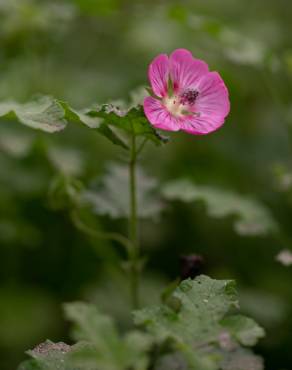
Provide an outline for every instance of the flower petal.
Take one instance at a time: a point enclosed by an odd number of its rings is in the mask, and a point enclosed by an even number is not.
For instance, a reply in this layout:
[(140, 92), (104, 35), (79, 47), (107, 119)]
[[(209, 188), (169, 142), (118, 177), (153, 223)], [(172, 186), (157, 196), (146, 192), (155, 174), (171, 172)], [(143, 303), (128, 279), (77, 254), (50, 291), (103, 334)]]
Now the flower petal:
[(177, 49), (171, 54), (169, 59), (170, 67), (170, 73), (174, 86), (174, 91), (177, 92), (183, 91), (183, 90), (195, 87), (201, 77), (208, 73), (208, 65), (204, 61), (197, 59), (193, 58), (192, 54), (188, 50), (182, 49)]
[(199, 95), (193, 109), (195, 115), (189, 115), (185, 117), (181, 118), (181, 126), (183, 130), (191, 134), (202, 135), (215, 131), (223, 125), (224, 121), (230, 110), (230, 104), (228, 95), (228, 91), (220, 75), (216, 72), (209, 72), (200, 80), (198, 86)]
[(148, 76), (151, 84), (152, 89), (155, 95), (159, 97), (164, 97), (167, 93), (169, 73), (169, 60), (167, 55), (166, 54), (163, 54), (159, 55), (153, 60), (149, 66), (148, 72)]
[(216, 72), (210, 72), (202, 77), (197, 88), (199, 92), (199, 95), (195, 105), (195, 110), (202, 116), (209, 115), (207, 116), (221, 117), (224, 119), (228, 114), (230, 110), (230, 104), (229, 100), (228, 91), (220, 75)]
[(159, 100), (152, 97), (146, 97), (144, 101), (144, 111), (147, 118), (152, 125), (157, 128), (168, 131), (178, 131), (180, 128), (178, 120), (169, 113), (166, 108)]
[(180, 119), (180, 123), (181, 129), (182, 130), (190, 134), (197, 135), (205, 135), (217, 130), (218, 129), (222, 126), (224, 122), (224, 118), (220, 116), (214, 117), (216, 116), (211, 117), (207, 115), (208, 116), (203, 116), (199, 117), (195, 116), (187, 116)]

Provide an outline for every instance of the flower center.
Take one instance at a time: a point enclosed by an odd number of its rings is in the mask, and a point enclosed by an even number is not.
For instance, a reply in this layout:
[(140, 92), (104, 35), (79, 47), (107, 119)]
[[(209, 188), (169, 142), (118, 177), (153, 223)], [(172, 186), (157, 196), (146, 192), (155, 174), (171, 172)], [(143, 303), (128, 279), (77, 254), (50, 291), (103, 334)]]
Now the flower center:
[(164, 100), (164, 104), (167, 109), (172, 115), (177, 117), (181, 115), (182, 114), (181, 109), (182, 111), (182, 107), (180, 103), (180, 99), (176, 96), (172, 96), (174, 97), (166, 97)]
[(193, 105), (195, 102), (199, 94), (200, 93), (196, 90), (192, 89), (186, 89), (180, 96), (180, 101), (182, 105)]
[(185, 115), (191, 114), (195, 114), (189, 110), (188, 107), (193, 106), (195, 103), (199, 94), (200, 93), (196, 90), (192, 89), (188, 89), (184, 91), (179, 95), (174, 96), (170, 97), (168, 96), (163, 99), (163, 103), (167, 109), (173, 116), (178, 117)]

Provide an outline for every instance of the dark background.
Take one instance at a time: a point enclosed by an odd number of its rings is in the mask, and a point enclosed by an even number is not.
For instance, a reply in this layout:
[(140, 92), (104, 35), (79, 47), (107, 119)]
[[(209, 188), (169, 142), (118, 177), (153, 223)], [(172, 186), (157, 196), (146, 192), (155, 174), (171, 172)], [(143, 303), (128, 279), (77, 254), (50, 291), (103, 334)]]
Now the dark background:
[[(143, 299), (147, 304), (156, 302), (163, 286), (179, 275), (179, 255), (197, 253), (202, 254), (206, 261), (204, 272), (215, 278), (232, 278), (238, 281), (242, 309), (266, 328), (267, 335), (256, 350), (265, 357), (267, 370), (288, 370), (292, 368), (292, 320), (292, 269), (276, 262), (275, 257), (282, 248), (291, 248), (292, 184), (292, 102), (292, 57), (291, 34), (292, 3), (286, 0), (225, 0), (169, 1), (75, 0), (44, 1), (30, 0), (0, 0), (0, 100), (26, 101), (38, 93), (48, 94), (67, 101), (75, 108), (83, 108), (96, 103), (128, 97), (132, 90), (147, 83), (147, 66), (156, 54), (183, 47), (191, 50), (196, 57), (206, 60), (212, 69), (219, 71), (229, 88), (232, 111), (223, 128), (210, 136), (196, 137), (181, 133), (171, 134), (171, 143), (160, 149), (148, 144), (142, 163), (147, 173), (161, 181), (187, 177), (197, 182), (250, 195), (266, 204), (279, 226), (279, 234), (262, 237), (241, 236), (234, 231), (232, 217), (213, 219), (208, 217), (203, 203), (188, 205), (177, 202), (167, 208), (159, 220), (143, 221), (141, 227), (142, 248), (150, 256), (143, 284)], [(89, 239), (74, 229), (66, 211), (52, 209), (48, 193), (57, 171), (48, 159), (48, 151), (58, 148), (58, 155), (67, 158), (76, 177), (88, 184), (108, 168), (108, 163), (121, 157), (122, 152), (93, 131), (74, 124), (59, 134), (49, 135), (28, 129), (15, 122), (1, 120), (0, 132), (0, 370), (13, 370), (25, 356), (23, 352), (45, 339), (68, 341), (68, 328), (63, 319), (61, 304), (69, 300), (86, 299), (94, 301), (104, 310), (116, 316), (121, 328), (127, 320), (127, 284), (119, 268), (119, 258), (122, 253), (117, 245)], [(125, 221), (112, 221), (104, 216), (98, 220), (101, 227), (125, 231)]]

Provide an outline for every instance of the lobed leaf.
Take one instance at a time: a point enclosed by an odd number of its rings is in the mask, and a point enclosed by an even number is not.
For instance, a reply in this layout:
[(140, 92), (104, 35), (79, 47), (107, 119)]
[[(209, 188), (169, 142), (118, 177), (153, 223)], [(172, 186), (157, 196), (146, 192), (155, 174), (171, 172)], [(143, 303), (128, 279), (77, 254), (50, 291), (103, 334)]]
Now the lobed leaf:
[[(121, 218), (129, 216), (129, 206), (130, 202), (129, 191), (129, 175), (127, 167), (119, 164), (112, 163), (108, 168), (107, 172), (102, 179), (100, 185), (91, 190), (87, 190), (83, 193), (82, 198), (84, 202), (90, 205), (95, 213), (101, 215), (107, 215), (113, 218)], [(159, 198), (155, 193), (158, 187), (156, 180), (146, 175), (142, 169), (138, 166), (137, 173), (137, 201), (138, 215), (140, 218), (157, 217), (163, 208), (163, 204)]]
[(63, 130), (66, 126), (65, 113), (60, 103), (55, 99), (48, 96), (44, 96), (32, 102), (22, 104), (10, 101), (0, 103), (0, 117), (8, 119), (15, 119), (28, 126), (32, 128), (40, 130), (51, 133), (57, 132)]
[(32, 149), (34, 142), (34, 137), (31, 135), (27, 135), (22, 132), (15, 132), (17, 131), (3, 129), (1, 126), (0, 137), (0, 150), (4, 153), (10, 156), (18, 159), (24, 157), (28, 155)]
[(47, 151), (48, 158), (55, 169), (62, 174), (68, 176), (80, 176), (83, 170), (84, 166), (84, 162), (83, 153), (73, 148), (64, 147), (50, 146)]
[[(80, 367), (74, 365), (70, 360), (70, 354), (74, 347), (68, 345), (62, 342), (56, 343), (47, 340), (47, 341), (37, 346), (32, 350), (28, 351), (27, 354), (33, 359), (23, 362), (17, 370), (81, 370)], [(82, 370), (91, 370), (88, 368), (84, 368), (83, 366)]]
[(133, 134), (137, 136), (141, 136), (148, 139), (153, 142), (157, 145), (159, 145), (168, 141), (168, 139), (160, 134), (154, 127), (150, 125), (144, 113), (143, 109), (141, 105), (127, 109), (121, 109), (117, 106), (110, 104), (106, 104), (96, 109), (88, 111), (87, 115), (91, 117), (98, 117), (103, 119), (103, 124), (113, 129), (119, 129), (129, 134)]
[(168, 139), (164, 137), (150, 124), (145, 116), (142, 106), (138, 105), (123, 109), (117, 105), (111, 104), (106, 104), (90, 109), (76, 110), (69, 106), (66, 102), (47, 96), (42, 96), (37, 99), (23, 104), (11, 101), (8, 101), (0, 103), (0, 117), (7, 119), (14, 119), (32, 128), (51, 133), (57, 132), (63, 130), (69, 121), (82, 124), (96, 131), (100, 134), (108, 139), (113, 143), (122, 147), (128, 150), (128, 136), (131, 135), (147, 139), (158, 145), (165, 143)]
[(146, 370), (148, 363), (146, 352), (150, 346), (149, 336), (140, 332), (130, 332), (122, 338), (119, 334), (111, 318), (100, 313), (94, 305), (76, 302), (65, 305), (65, 312), (67, 317), (74, 322), (75, 326), (74, 335), (75, 339), (87, 343), (90, 347), (84, 347), (80, 352), (76, 351), (74, 355), (76, 361), (78, 357), (82, 364), (85, 362), (94, 367), (91, 369), (114, 370), (126, 370), (130, 368), (134, 370)]
[(237, 314), (231, 314), (238, 306), (237, 296), (234, 282), (227, 280), (214, 280), (206, 276), (200, 276), (194, 280), (189, 279), (182, 282), (168, 299), (166, 304), (144, 309), (134, 312), (135, 324), (145, 326), (159, 345), (171, 341), (175, 349), (182, 353), (190, 368), (202, 370), (219, 369), (220, 363), (231, 353), (240, 348), (241, 344), (250, 346), (254, 344), (263, 336), (264, 332), (254, 321)]
[(75, 121), (93, 129), (108, 139), (113, 143), (127, 149), (129, 148), (128, 141), (128, 135), (134, 135), (148, 139), (157, 145), (167, 142), (167, 138), (162, 136), (154, 127), (150, 125), (145, 115), (141, 105), (138, 105), (127, 108), (119, 108), (124, 104), (106, 104), (87, 110), (79, 111), (72, 109), (66, 102), (60, 102), (65, 112), (66, 118), (69, 121)]
[(71, 122), (76, 122), (84, 125), (89, 128), (93, 129), (109, 140), (114, 144), (119, 145), (125, 149), (129, 149), (125, 138), (123, 138), (120, 134), (116, 132), (107, 125), (102, 118), (88, 114), (88, 110), (81, 111), (75, 110), (69, 106), (66, 102), (60, 102), (64, 110), (65, 114), (67, 120)]
[(203, 201), (206, 206), (207, 214), (212, 217), (219, 218), (229, 216), (236, 216), (234, 223), (234, 227), (235, 231), (242, 235), (264, 235), (277, 230), (277, 225), (269, 211), (262, 203), (254, 199), (231, 192), (207, 186), (196, 185), (186, 180), (179, 180), (168, 183), (163, 187), (162, 192), (165, 198), (169, 200), (180, 200), (189, 203), (197, 201)]
[(258, 339), (264, 337), (265, 333), (264, 331), (253, 319), (239, 315), (234, 316), (230, 316), (224, 319), (221, 323), (228, 331), (232, 335), (233, 335), (238, 342), (245, 346), (254, 346), (258, 341)]
[(222, 370), (262, 370), (264, 369), (263, 365), (263, 361), (261, 357), (254, 355), (251, 351), (244, 349), (238, 349), (226, 355), (224, 360), (223, 360), (221, 364)]
[(213, 280), (205, 276), (201, 276), (194, 280), (189, 279), (182, 282), (174, 292), (169, 300), (167, 305), (158, 306), (135, 312), (135, 321), (137, 325), (145, 324), (149, 331), (153, 333), (160, 340), (164, 340), (168, 338), (173, 338), (179, 341), (197, 344), (198, 345), (202, 342), (207, 342), (215, 340), (222, 329), (220, 321), (228, 311), (238, 305), (233, 281), (221, 281)]

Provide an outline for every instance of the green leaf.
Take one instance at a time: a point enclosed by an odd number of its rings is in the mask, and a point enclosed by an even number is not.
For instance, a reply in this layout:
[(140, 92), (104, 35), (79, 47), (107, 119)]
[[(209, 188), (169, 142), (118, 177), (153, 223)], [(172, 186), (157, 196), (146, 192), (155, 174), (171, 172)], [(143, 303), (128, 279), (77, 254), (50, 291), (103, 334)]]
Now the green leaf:
[(57, 100), (47, 96), (44, 96), (32, 102), (22, 104), (10, 101), (0, 103), (0, 117), (8, 119), (16, 119), (20, 122), (29, 127), (51, 133), (57, 132), (63, 130), (66, 126), (66, 121), (64, 118), (64, 111), (61, 105)]
[(67, 176), (80, 176), (83, 170), (84, 166), (83, 153), (73, 148), (50, 146), (48, 149), (48, 157), (50, 161), (57, 171)]
[(218, 218), (230, 216), (236, 216), (234, 223), (234, 227), (235, 231), (242, 235), (264, 235), (277, 230), (277, 224), (266, 207), (257, 200), (231, 192), (207, 186), (196, 185), (186, 180), (178, 180), (167, 184), (163, 187), (162, 192), (165, 198), (169, 200), (180, 200), (189, 203), (197, 201), (203, 201), (206, 206), (207, 214), (212, 217)]
[[(153, 333), (158, 339), (163, 340), (168, 338), (172, 338), (182, 342), (193, 343), (198, 345), (202, 342), (208, 342), (216, 339), (222, 329), (219, 322), (230, 309), (236, 307), (238, 304), (234, 288), (235, 285), (233, 281), (221, 281), (213, 280), (205, 276), (201, 276), (194, 280), (186, 280), (181, 283), (171, 296), (173, 303), (168, 300), (168, 304), (134, 312), (135, 314), (135, 322), (139, 325), (146, 325), (149, 331)], [(179, 309), (175, 308), (173, 302), (179, 302)]]
[(115, 144), (127, 149), (129, 148), (128, 141), (128, 136), (133, 134), (137, 136), (146, 138), (158, 145), (168, 141), (168, 139), (159, 134), (157, 130), (152, 127), (146, 118), (141, 105), (138, 105), (134, 107), (126, 108), (121, 108), (122, 104), (117, 105), (111, 104), (104, 104), (93, 109), (78, 111), (73, 109), (65, 102), (60, 102), (65, 112), (66, 118), (69, 121), (75, 121), (95, 130)]
[(245, 346), (254, 346), (260, 338), (264, 337), (265, 333), (264, 331), (253, 319), (239, 315), (231, 316), (224, 319), (221, 323), (239, 342)]
[[(68, 319), (74, 322), (74, 327), (73, 336), (75, 340), (80, 341), (84, 341), (88, 342), (93, 343), (101, 348), (103, 347), (107, 347), (107, 341), (112, 341), (113, 337), (115, 342), (119, 342), (117, 331), (114, 325), (113, 320), (109, 317), (100, 313), (94, 305), (91, 305), (80, 302), (76, 302), (64, 305), (65, 314)], [(107, 336), (102, 336), (105, 332)]]
[(32, 350), (27, 351), (27, 355), (28, 354), (33, 358), (37, 359), (48, 358), (56, 359), (58, 358), (63, 359), (66, 354), (67, 353), (71, 351), (71, 346), (66, 344), (62, 342), (54, 343), (48, 340), (46, 342), (42, 343), (37, 346)]
[(84, 125), (89, 128), (93, 129), (108, 139), (114, 144), (118, 145), (124, 148), (124, 149), (128, 149), (128, 145), (125, 138), (123, 138), (120, 134), (116, 132), (107, 125), (102, 118), (95, 116), (90, 115), (87, 110), (76, 110), (70, 107), (66, 102), (60, 101), (60, 105), (61, 104), (65, 112), (65, 116), (68, 121), (72, 122), (76, 122)]
[(245, 35), (237, 30), (227, 27), (223, 27), (219, 33), (219, 41), (222, 45), (222, 50), (224, 50), (224, 53), (228, 59), (237, 64), (247, 65), (258, 66), (262, 65), (267, 57), (267, 49), (265, 44), (258, 39), (249, 37)]
[[(102, 312), (105, 312), (109, 315), (113, 316), (119, 322), (123, 323), (123, 327), (132, 325), (131, 302), (129, 294), (129, 283), (125, 271), (111, 267), (104, 272), (99, 282), (93, 286), (89, 293), (90, 298), (93, 303), (96, 303)], [(149, 306), (160, 303), (160, 292), (167, 283), (164, 277), (153, 273), (153, 270), (150, 274), (144, 271), (140, 280), (140, 303), (142, 307)], [(113, 300), (116, 304), (112, 304)]]
[(244, 349), (238, 349), (236, 350), (231, 352), (225, 355), (225, 357), (221, 364), (221, 366), (222, 370), (262, 370), (264, 369), (263, 362), (262, 358), (253, 354), (251, 351)]
[[(70, 358), (70, 354), (73, 349), (74, 348), (62, 342), (55, 343), (48, 340), (46, 342), (42, 343), (32, 350), (26, 352), (32, 359), (21, 364), (18, 370), (81, 370), (81, 368), (76, 366), (71, 362)], [(82, 370), (86, 370), (83, 366)]]
[[(97, 369), (108, 370), (125, 370), (130, 368), (136, 370), (143, 370), (147, 368), (148, 362), (146, 355), (148, 349), (151, 342), (148, 336), (140, 332), (130, 332), (122, 338), (119, 334), (111, 318), (100, 313), (94, 305), (85, 304), (76, 302), (65, 305), (65, 311), (67, 318), (73, 321), (75, 325), (74, 334), (74, 339), (83, 341), (91, 346), (79, 353), (80, 357), (80, 361), (86, 361), (86, 363), (95, 365)], [(78, 352), (77, 350), (73, 358), (77, 359)]]
[[(12, 101), (8, 101), (0, 103), (0, 117), (17, 120), (22, 123), (32, 128), (51, 133), (57, 132), (63, 130), (66, 126), (68, 121), (80, 123), (96, 131), (108, 139), (113, 143), (122, 147), (128, 149), (129, 135), (134, 135), (151, 141), (158, 145), (167, 142), (167, 138), (162, 136), (148, 121), (140, 104), (126, 108), (120, 108), (123, 104), (116, 105), (112, 104), (105, 104), (92, 109), (76, 110), (71, 107), (66, 102), (47, 96), (42, 96), (37, 99), (23, 104)], [(132, 101), (138, 101), (137, 93), (134, 93)]]
[(159, 145), (168, 141), (168, 138), (164, 137), (150, 124), (145, 116), (142, 106), (138, 105), (138, 106), (127, 109), (121, 109), (117, 106), (110, 104), (105, 104), (98, 108), (90, 110), (87, 115), (91, 117), (98, 117), (103, 119), (103, 124), (112, 129), (119, 129), (129, 134), (133, 134), (137, 136), (141, 136), (148, 139), (158, 145)]
[(1, 126), (0, 137), (0, 150), (6, 154), (17, 159), (22, 158), (28, 155), (32, 149), (34, 141), (34, 137), (26, 132), (19, 132), (14, 130), (10, 130), (7, 126)]
[[(129, 193), (129, 176), (127, 166), (112, 163), (112, 164), (108, 166), (108, 170), (102, 179), (100, 185), (93, 190), (88, 190), (84, 192), (82, 197), (84, 202), (90, 205), (95, 213), (101, 215), (108, 215), (113, 218), (121, 218), (129, 216), (129, 206), (130, 202)], [(146, 175), (142, 169), (138, 167), (137, 172), (137, 193), (138, 215), (141, 218), (157, 217), (163, 208), (163, 204), (155, 192), (158, 187), (156, 180)]]
[[(249, 345), (255, 344), (258, 338), (263, 335), (263, 330), (251, 320), (240, 315), (230, 315), (238, 306), (237, 296), (234, 282), (227, 280), (214, 280), (206, 276), (200, 276), (194, 280), (189, 279), (182, 282), (167, 301), (167, 304), (144, 309), (134, 312), (135, 324), (145, 326), (156, 342), (161, 345), (171, 340), (175, 349), (183, 354), (191, 369), (207, 370), (212, 369), (219, 369), (219, 362), (223, 360), (225, 354), (240, 348), (240, 344)], [(225, 351), (217, 351), (218, 347)]]

